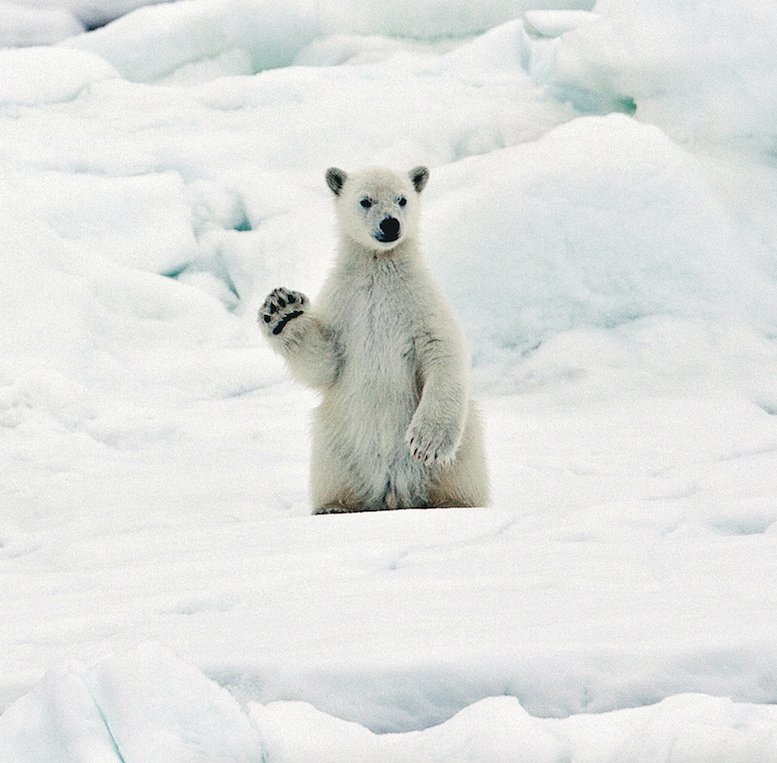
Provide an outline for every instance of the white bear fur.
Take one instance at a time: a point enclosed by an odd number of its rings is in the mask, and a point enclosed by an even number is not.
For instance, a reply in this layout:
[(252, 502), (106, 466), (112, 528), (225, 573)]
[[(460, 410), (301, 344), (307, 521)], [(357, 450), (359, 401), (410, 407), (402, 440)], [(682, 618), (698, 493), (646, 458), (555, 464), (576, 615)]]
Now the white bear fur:
[[(429, 173), (421, 166), (407, 175), (376, 167), (351, 175), (333, 168), (327, 172), (327, 182), (334, 193), (340, 241), (336, 262), (312, 310), (305, 296), (292, 291), (296, 317), (290, 316), (275, 335), (270, 324), (285, 312), (276, 300), (276, 310), (268, 308), (275, 291), (259, 315), (273, 347), (286, 359), (295, 378), (322, 392), (323, 400), (314, 413), (311, 486), (314, 513), (425, 507), (482, 506), (489, 502), (489, 488), (479, 413), (469, 396), (469, 355), (463, 334), (448, 303), (426, 267), (418, 245), (419, 197)], [(387, 241), (380, 224), (389, 217), (399, 222), (390, 224)]]

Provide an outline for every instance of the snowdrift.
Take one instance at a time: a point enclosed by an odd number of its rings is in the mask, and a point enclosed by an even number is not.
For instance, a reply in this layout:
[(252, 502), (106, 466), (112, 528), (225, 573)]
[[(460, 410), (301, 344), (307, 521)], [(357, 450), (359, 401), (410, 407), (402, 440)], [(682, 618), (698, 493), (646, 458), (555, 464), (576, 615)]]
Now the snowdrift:
[(594, 8), (598, 15), (557, 40), (552, 56), (551, 75), (545, 74), (551, 87), (583, 108), (616, 108), (625, 103), (633, 104), (638, 119), (655, 124), (672, 137), (685, 143), (709, 145), (774, 154), (777, 89), (772, 75), (775, 55), (772, 34), (777, 23), (777, 9), (771, 4), (744, 0), (713, 6), (698, 2), (678, 3), (667, 0), (600, 0)]
[(636, 761), (700, 761), (723, 760), (727, 763), (767, 763), (775, 753), (774, 731), (777, 709), (771, 706), (744, 705), (701, 695), (679, 695), (651, 707), (601, 715), (578, 715), (562, 721), (532, 718), (514, 697), (494, 697), (475, 704), (439, 726), (418, 732), (376, 735), (360, 726), (328, 716), (301, 702), (250, 704), (246, 714), (228, 693), (159, 644), (148, 641), (127, 654), (117, 655), (89, 667), (73, 663), (51, 670), (39, 686), (0, 717), (0, 739), (4, 739), (3, 760), (47, 763), (51, 761), (91, 761), (163, 760), (175, 763), (201, 760), (216, 763), (330, 763), (342, 761), (407, 761), (497, 763), (558, 763), (563, 760)]
[[(579, 118), (546, 134), (541, 140), (462, 161), (447, 174), (456, 176), (458, 188), (448, 193), (430, 223), (430, 252), (445, 284), (473, 331), (474, 346), (508, 348), (522, 353), (537, 347), (550, 337), (582, 326), (611, 328), (656, 315), (749, 323), (765, 334), (774, 331), (777, 293), (764, 268), (763, 254), (749, 245), (736, 210), (719, 191), (719, 177), (653, 127), (643, 126), (620, 114), (601, 118)], [(501, 298), (480, 318), (479, 306), (496, 292)], [(484, 241), (481, 227), (471, 226), (474, 218), (488, 231)], [(468, 279), (457, 277), (466, 270)]]
[[(238, 2), (215, 2), (211, 0), (172, 0), (178, 7), (145, 10), (146, 6), (173, 4), (160, 0), (109, 0), (96, 4), (87, 0), (61, 0), (43, 3), (38, 0), (4, 0), (0, 7), (0, 47), (10, 47), (51, 44), (82, 33), (86, 29), (95, 30), (137, 9), (142, 9), (106, 33), (101, 32), (91, 39), (123, 46), (129, 36), (141, 44), (142, 55), (163, 60), (171, 53), (151, 46), (152, 41), (168, 43), (173, 39), (187, 45), (181, 33), (186, 28), (192, 35), (188, 44), (197, 48), (205, 44), (201, 31), (208, 23), (228, 49), (240, 41), (253, 40), (258, 45), (273, 39), (288, 51), (302, 42), (293, 35), (282, 38), (278, 31), (300, 32), (295, 22), (303, 18), (314, 25), (319, 36), (343, 32), (359, 34), (383, 34), (413, 38), (457, 37), (481, 33), (532, 8), (591, 8), (594, 0), (523, 0), (516, 2), (489, 0), (479, 3), (463, 0), (455, 4), (394, 2), (390, 8), (375, 0), (319, 0), (307, 4), (292, 0), (279, 3), (268, 3), (261, 0), (242, 0)], [(197, 60), (188, 54), (188, 60)]]

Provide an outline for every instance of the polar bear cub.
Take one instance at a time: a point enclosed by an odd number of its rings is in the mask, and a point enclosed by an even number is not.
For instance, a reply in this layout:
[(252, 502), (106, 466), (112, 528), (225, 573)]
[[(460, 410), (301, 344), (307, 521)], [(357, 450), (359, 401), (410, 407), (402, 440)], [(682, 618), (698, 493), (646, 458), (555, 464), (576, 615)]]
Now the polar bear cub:
[(274, 349), (285, 358), (294, 377), (322, 392), (322, 401), (314, 414), (311, 479), (314, 514), (406, 508), (485, 506), (490, 498), (479, 412), (469, 397), (469, 355), (463, 334), (452, 311), (426, 267), (418, 245), (419, 197), (430, 175), (426, 167), (417, 167), (407, 175), (376, 167), (350, 175), (337, 168), (328, 169), (325, 179), (334, 195), (339, 229), (339, 247), (335, 265), (313, 307), (304, 294), (281, 288), (270, 293), (258, 317)]

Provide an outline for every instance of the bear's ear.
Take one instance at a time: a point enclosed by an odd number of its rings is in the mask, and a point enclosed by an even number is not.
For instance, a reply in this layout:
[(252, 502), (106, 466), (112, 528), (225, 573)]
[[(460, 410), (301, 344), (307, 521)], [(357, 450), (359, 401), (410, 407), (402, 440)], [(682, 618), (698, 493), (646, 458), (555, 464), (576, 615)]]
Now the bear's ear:
[(347, 178), (346, 172), (340, 169), (332, 167), (326, 171), (326, 180), (328, 185), (335, 195), (339, 195)]
[(429, 178), (429, 171), (427, 167), (423, 166), (419, 166), (410, 171), (409, 175), (412, 183), (417, 193), (420, 193), (426, 185)]

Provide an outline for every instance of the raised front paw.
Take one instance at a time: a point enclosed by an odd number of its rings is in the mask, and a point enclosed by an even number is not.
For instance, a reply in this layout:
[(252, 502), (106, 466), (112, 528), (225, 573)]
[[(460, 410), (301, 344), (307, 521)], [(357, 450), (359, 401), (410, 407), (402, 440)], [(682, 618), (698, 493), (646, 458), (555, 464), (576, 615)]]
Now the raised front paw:
[(280, 335), (287, 324), (304, 313), (308, 300), (303, 294), (283, 288), (278, 288), (271, 292), (260, 309), (258, 320), (268, 335)]
[(449, 425), (436, 422), (425, 417), (417, 421), (415, 416), (406, 434), (405, 440), (412, 454), (417, 460), (430, 465), (435, 462), (447, 462), (453, 458), (458, 444), (456, 434)]

